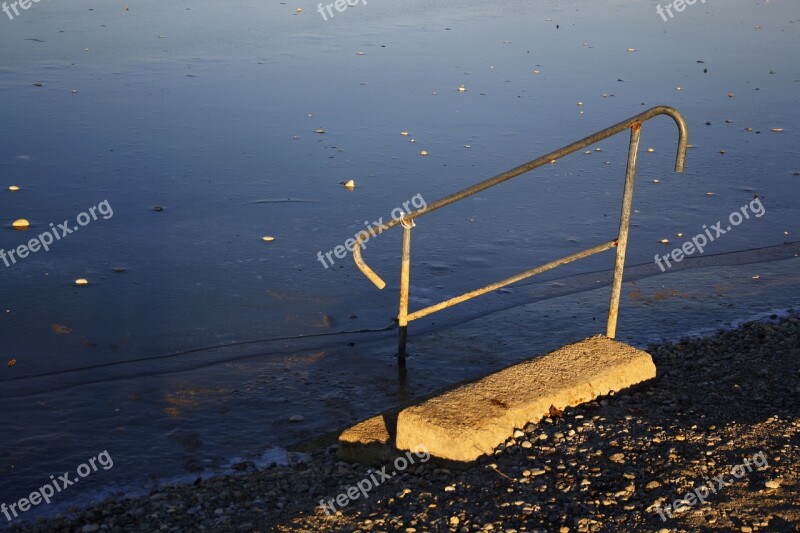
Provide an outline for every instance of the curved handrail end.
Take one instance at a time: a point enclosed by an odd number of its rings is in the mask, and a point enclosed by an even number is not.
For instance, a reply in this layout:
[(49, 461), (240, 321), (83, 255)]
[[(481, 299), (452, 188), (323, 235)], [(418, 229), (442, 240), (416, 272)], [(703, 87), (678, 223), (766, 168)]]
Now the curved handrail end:
[(364, 245), (362, 242), (362, 237), (360, 233), (356, 237), (356, 242), (353, 248), (353, 257), (356, 264), (359, 269), (377, 288), (382, 290), (386, 287), (386, 283), (363, 261), (361, 254), (361, 249)]

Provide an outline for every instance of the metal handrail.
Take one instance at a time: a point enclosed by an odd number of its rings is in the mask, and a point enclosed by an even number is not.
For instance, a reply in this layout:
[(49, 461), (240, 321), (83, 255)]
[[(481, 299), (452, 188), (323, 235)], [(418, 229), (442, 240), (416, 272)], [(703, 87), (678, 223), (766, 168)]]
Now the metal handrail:
[[(677, 173), (683, 172), (688, 142), (688, 129), (684, 117), (672, 107), (658, 106), (573, 143), (446, 197), (373, 230), (373, 238), (395, 226), (402, 225), (404, 231), (401, 265), (400, 303), (398, 317), (400, 331), (398, 361), (401, 366), (405, 366), (405, 359), (408, 323), (451, 306), (576, 260), (616, 247), (617, 251), (607, 327), (607, 338), (615, 337), (632, 202), (641, 124), (659, 115), (669, 115), (675, 122), (679, 131), (679, 136), (675, 167)], [(410, 271), (410, 242), (414, 219), (499, 184), (622, 132), (628, 128), (631, 132), (619, 231), (616, 239), (548, 263), (487, 286), (408, 314), (408, 298)], [(360, 232), (356, 237), (356, 244), (353, 248), (354, 261), (363, 274), (381, 290), (387, 285), (361, 258), (361, 249), (369, 236)]]

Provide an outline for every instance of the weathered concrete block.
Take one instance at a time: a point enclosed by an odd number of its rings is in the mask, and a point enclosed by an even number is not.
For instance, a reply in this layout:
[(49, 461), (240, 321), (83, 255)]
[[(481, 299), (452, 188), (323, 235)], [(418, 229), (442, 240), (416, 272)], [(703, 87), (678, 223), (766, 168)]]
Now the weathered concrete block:
[(518, 364), (401, 411), (397, 421), (396, 447), (400, 450), (411, 450), (422, 444), (433, 457), (455, 461), (468, 462), (490, 453), (513, 434), (514, 428), (522, 428), (529, 422), (535, 423), (548, 414), (551, 406), (562, 409), (589, 401), (613, 391), (617, 391), (655, 377), (656, 369), (651, 357), (648, 353), (600, 335), (590, 338)]
[(339, 447), (338, 454), (339, 458), (346, 461), (367, 464), (380, 464), (393, 457), (395, 450), (387, 425), (387, 416), (379, 415), (363, 421), (344, 431), (339, 437)]

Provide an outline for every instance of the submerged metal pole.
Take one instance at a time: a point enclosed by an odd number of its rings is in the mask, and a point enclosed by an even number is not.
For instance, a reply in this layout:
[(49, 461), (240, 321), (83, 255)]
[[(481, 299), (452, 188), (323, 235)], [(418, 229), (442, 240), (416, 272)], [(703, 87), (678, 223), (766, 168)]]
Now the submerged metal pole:
[(641, 122), (636, 122), (631, 127), (629, 150), (619, 230), (617, 250), (610, 301), (606, 336), (611, 339), (615, 338), (623, 275), (631, 212), (639, 142), (640, 136)]
[(398, 366), (405, 367), (407, 335), (410, 271), (411, 241), (411, 232), (415, 224), (413, 220), (408, 221), (402, 220), (403, 234), (401, 264), (400, 287), (399, 310), (398, 314), (399, 330), (398, 355)]

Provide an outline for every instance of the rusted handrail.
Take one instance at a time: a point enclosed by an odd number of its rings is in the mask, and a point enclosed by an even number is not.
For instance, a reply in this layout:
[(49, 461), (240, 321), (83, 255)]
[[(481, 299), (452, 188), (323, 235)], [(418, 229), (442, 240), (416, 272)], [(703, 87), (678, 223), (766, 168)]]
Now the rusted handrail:
[[(683, 172), (688, 142), (688, 130), (684, 117), (672, 107), (658, 106), (587, 137), (432, 203), (425, 208), (417, 210), (374, 230), (372, 238), (395, 226), (402, 224), (404, 233), (401, 266), (400, 306), (398, 317), (400, 332), (398, 360), (402, 367), (405, 363), (405, 354), (408, 322), (418, 319), (443, 309), (575, 260), (616, 247), (617, 251), (606, 335), (611, 339), (615, 336), (630, 218), (641, 124), (657, 115), (669, 115), (675, 122), (679, 131), (679, 136), (675, 167), (677, 173)], [(554, 261), (476, 290), (412, 313), (408, 315), (408, 295), (410, 271), (410, 242), (414, 219), (487, 189), (622, 132), (627, 129), (631, 130), (624, 192), (620, 220), (620, 228), (616, 239)], [(353, 248), (354, 261), (363, 274), (381, 290), (387, 285), (362, 259), (361, 250), (367, 236), (360, 233), (356, 237), (356, 244)]]

